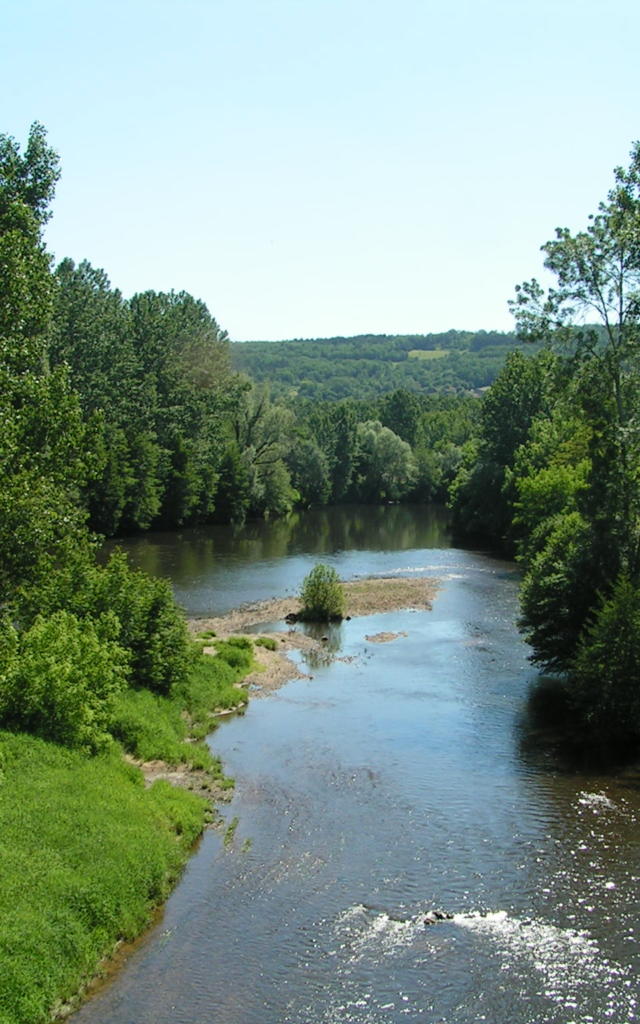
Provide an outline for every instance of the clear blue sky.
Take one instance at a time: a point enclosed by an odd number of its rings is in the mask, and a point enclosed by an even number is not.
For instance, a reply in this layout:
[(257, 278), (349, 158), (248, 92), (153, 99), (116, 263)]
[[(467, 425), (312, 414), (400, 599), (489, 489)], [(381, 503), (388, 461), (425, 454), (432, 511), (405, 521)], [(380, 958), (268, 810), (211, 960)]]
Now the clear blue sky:
[(503, 0), (173, 0), (6, 0), (0, 15), (0, 130), (24, 143), (32, 120), (44, 122), (63, 170), (46, 239), (56, 258), (90, 259), (127, 296), (142, 290), (184, 289), (203, 300), (235, 340), (510, 327), (506, 304), (517, 282), (541, 272), (540, 246), (560, 224), (579, 230), (612, 184), (612, 167), (627, 162), (631, 142), (640, 137), (640, 4), (635, 0)]

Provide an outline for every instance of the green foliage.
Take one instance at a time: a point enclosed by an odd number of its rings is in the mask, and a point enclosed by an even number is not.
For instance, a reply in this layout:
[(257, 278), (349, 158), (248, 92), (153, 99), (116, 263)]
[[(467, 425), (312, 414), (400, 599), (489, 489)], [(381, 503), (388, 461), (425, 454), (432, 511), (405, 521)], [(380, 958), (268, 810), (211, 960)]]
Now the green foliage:
[(382, 426), (379, 421), (368, 421), (357, 425), (357, 460), (352, 490), (355, 497), (361, 500), (397, 500), (409, 493), (416, 479), (416, 467), (410, 445), (387, 427)]
[(174, 691), (173, 698), (188, 714), (191, 734), (201, 738), (213, 730), (216, 723), (211, 718), (211, 712), (231, 709), (247, 701), (246, 692), (238, 688), (236, 684), (244, 677), (251, 666), (251, 659), (241, 651), (238, 658), (238, 648), (231, 645), (232, 659), (228, 661), (224, 650), (218, 650), (217, 656), (200, 654), (195, 659), (185, 683), (178, 686)]
[(290, 472), (292, 485), (299, 494), (301, 504), (306, 506), (325, 504), (329, 498), (331, 487), (329, 472), (328, 460), (325, 454), (314, 440), (308, 438), (298, 437), (295, 441), (286, 459), (287, 466)]
[(603, 745), (611, 740), (632, 739), (637, 741), (640, 736), (640, 590), (623, 574), (616, 582), (610, 597), (601, 601), (592, 624), (584, 631), (575, 655), (569, 667), (569, 690), (571, 699), (583, 723), (593, 738)]
[[(231, 347), (231, 357), (235, 368), (250, 375), (255, 381), (269, 383), (275, 399), (290, 401), (338, 402), (347, 398), (376, 399), (400, 390), (406, 393), (462, 392), (489, 386), (495, 378), (509, 351), (518, 346), (515, 335), (496, 332), (478, 332), (450, 331), (442, 334), (412, 335), (368, 335), (346, 338), (234, 343)], [(391, 413), (390, 419), (383, 413), (382, 422), (412, 444), (401, 419)]]
[(331, 567), (318, 563), (305, 578), (302, 585), (301, 594), (302, 609), (300, 613), (300, 618), (309, 621), (324, 621), (339, 620), (344, 617), (345, 605), (344, 593), (336, 570)]
[(251, 476), (247, 464), (237, 443), (234, 441), (227, 444), (220, 460), (218, 486), (216, 496), (215, 519), (222, 522), (233, 523), (243, 523), (248, 513), (251, 499)]
[(191, 767), (205, 769), (224, 782), (218, 759), (213, 757), (205, 744), (192, 742), (194, 738), (200, 740), (213, 731), (217, 723), (211, 715), (217, 711), (234, 708), (246, 701), (246, 694), (235, 685), (248, 671), (252, 664), (252, 643), (244, 638), (232, 638), (227, 642), (216, 641), (217, 655), (213, 656), (194, 651), (192, 664), (186, 678), (176, 685), (168, 696), (145, 690), (127, 690), (118, 697), (113, 714), (112, 733), (130, 754), (143, 761), (160, 759), (171, 765), (186, 764)]
[(114, 552), (105, 567), (95, 571), (87, 598), (88, 607), (94, 617), (109, 611), (114, 612), (120, 623), (119, 643), (129, 652), (133, 684), (161, 693), (168, 693), (173, 685), (184, 679), (189, 668), (191, 653), (184, 617), (176, 605), (169, 584), (163, 580), (152, 578), (137, 570), (131, 569), (124, 553)]
[(5, 628), (3, 648), (13, 653), (0, 681), (0, 721), (5, 726), (30, 732), (69, 746), (94, 751), (107, 743), (115, 696), (126, 684), (128, 672), (127, 654), (110, 638), (117, 637), (118, 625), (113, 617), (100, 623), (100, 635), (92, 623), (82, 622), (68, 612), (58, 611), (49, 618), (40, 617), (16, 642), (9, 637)]
[(48, 578), (36, 589), (24, 594), (18, 605), (23, 621), (31, 622), (39, 607), (47, 616), (62, 609), (67, 610), (85, 622), (97, 624), (107, 615), (115, 616), (118, 624), (118, 643), (128, 654), (132, 685), (167, 694), (173, 685), (185, 678), (192, 656), (185, 619), (175, 603), (170, 586), (167, 582), (131, 568), (125, 555), (119, 551), (114, 552), (104, 566), (93, 565), (91, 548), (79, 546), (75, 551), (69, 551), (63, 565), (52, 570)]
[(46, 129), (38, 122), (34, 122), (31, 126), (24, 155), (20, 154), (19, 146), (13, 138), (4, 134), (0, 135), (0, 222), (6, 217), (8, 212), (14, 204), (23, 204), (32, 212), (39, 224), (45, 223), (50, 217), (49, 209), (60, 174), (58, 156), (46, 143)]
[(549, 533), (543, 548), (533, 559), (521, 586), (521, 624), (526, 639), (534, 649), (534, 660), (552, 669), (561, 670), (566, 668), (572, 657), (594, 599), (594, 589), (599, 582), (592, 552), (592, 535), (589, 526), (576, 511), (565, 515), (561, 515), (549, 521)]
[(119, 696), (115, 705), (111, 729), (114, 738), (121, 742), (126, 751), (142, 761), (158, 759), (174, 766), (183, 763), (190, 763), (191, 745), (184, 742), (188, 731), (178, 703), (166, 697), (143, 690), (128, 689)]
[(458, 476), (451, 486), (451, 502), (455, 529), (460, 534), (483, 539), (502, 545), (507, 541), (515, 498), (512, 478), (509, 473), (519, 448), (527, 439), (534, 420), (551, 408), (557, 387), (557, 367), (555, 359), (547, 351), (527, 360), (520, 352), (513, 352), (508, 357), (503, 368), (482, 403), (480, 433), (476, 457), (463, 461)]
[(277, 642), (275, 638), (268, 636), (260, 636), (255, 641), (255, 646), (261, 646), (268, 650), (273, 651), (277, 650)]
[(213, 644), (220, 658), (228, 665), (236, 671), (238, 678), (247, 673), (252, 665), (253, 659), (253, 644), (251, 640), (245, 637), (230, 637), (226, 640), (214, 640)]
[(329, 497), (331, 501), (336, 502), (343, 500), (347, 494), (353, 477), (356, 452), (356, 442), (357, 420), (353, 407), (346, 403), (326, 404), (314, 406), (308, 419), (309, 428), (325, 458), (330, 486)]
[(145, 790), (139, 771), (124, 764), (117, 754), (90, 758), (31, 736), (0, 733), (4, 778), (0, 785), (0, 1015), (3, 1024), (40, 1024), (49, 1019), (54, 1006), (73, 996), (119, 939), (133, 939), (148, 923), (152, 908), (166, 896), (203, 827), (205, 804), (199, 797), (159, 782)]

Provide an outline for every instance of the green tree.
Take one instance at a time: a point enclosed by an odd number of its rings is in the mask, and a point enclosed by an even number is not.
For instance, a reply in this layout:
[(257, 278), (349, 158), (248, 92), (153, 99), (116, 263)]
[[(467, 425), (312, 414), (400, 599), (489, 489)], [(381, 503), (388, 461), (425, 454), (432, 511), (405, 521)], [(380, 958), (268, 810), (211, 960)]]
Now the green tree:
[(58, 611), (49, 618), (38, 617), (30, 629), (13, 640), (15, 656), (0, 678), (0, 721), (5, 727), (21, 729), (72, 747), (79, 747), (92, 752), (107, 744), (114, 698), (126, 685), (128, 674), (128, 659), (126, 653), (114, 640), (119, 632), (116, 620), (112, 617), (108, 624), (103, 620), (99, 631), (91, 622), (81, 621), (67, 611)]
[(326, 504), (330, 494), (330, 485), (328, 462), (324, 453), (313, 439), (304, 437), (297, 437), (294, 442), (286, 458), (286, 462), (291, 475), (292, 484), (299, 494), (301, 503), (306, 506)]
[(599, 744), (622, 739), (637, 741), (640, 736), (640, 599), (640, 590), (623, 574), (617, 580), (609, 598), (601, 600), (593, 622), (583, 633), (569, 668), (569, 694), (583, 724)]
[(508, 471), (512, 466), (519, 447), (526, 441), (534, 419), (552, 408), (558, 386), (557, 379), (558, 369), (556, 359), (547, 351), (530, 358), (518, 350), (509, 355), (503, 368), (482, 403), (480, 429), (477, 453), (470, 463), (463, 463), (458, 476), (451, 489), (455, 529), (464, 534), (482, 537), (500, 545), (505, 543), (509, 532), (515, 496)]
[(348, 493), (353, 477), (356, 452), (356, 439), (357, 419), (353, 407), (346, 402), (334, 403), (323, 403), (316, 406), (311, 412), (308, 418), (308, 426), (320, 449), (324, 454), (328, 469), (330, 484), (330, 500), (335, 503), (344, 500)]
[(416, 478), (416, 466), (410, 445), (391, 430), (377, 421), (368, 421), (358, 424), (357, 431), (358, 454), (355, 485), (357, 497), (365, 501), (398, 500), (409, 492)]
[(47, 337), (51, 321), (54, 284), (41, 232), (58, 175), (58, 158), (44, 141), (44, 130), (37, 124), (32, 127), (24, 157), (13, 139), (0, 135), (0, 417), (2, 424), (0, 447), (0, 603), (13, 602), (19, 590), (44, 578), (82, 534), (83, 517), (78, 508), (78, 494), (85, 477), (87, 453), (79, 407), (63, 366), (50, 373), (47, 361)]
[(315, 621), (322, 622), (340, 620), (344, 617), (345, 605), (344, 593), (336, 570), (329, 566), (317, 564), (305, 578), (302, 585), (301, 594), (302, 609), (299, 616), (306, 621)]
[(544, 244), (545, 265), (555, 276), (557, 285), (546, 292), (535, 279), (518, 287), (512, 305), (520, 335), (527, 340), (542, 340), (574, 353), (576, 360), (589, 363), (594, 371), (582, 405), (594, 429), (590, 490), (606, 496), (607, 519), (624, 524), (618, 538), (623, 566), (634, 579), (640, 571), (640, 483), (637, 470), (640, 454), (640, 427), (638, 423), (638, 373), (640, 363), (640, 143), (633, 144), (629, 168), (616, 168), (614, 186), (585, 231), (573, 234), (566, 228), (557, 228), (555, 239)]
[(246, 469), (249, 491), (249, 510), (256, 515), (280, 515), (290, 510), (298, 497), (292, 486), (290, 474), (285, 461), (292, 447), (295, 421), (292, 411), (272, 402), (266, 386), (246, 386), (237, 403), (232, 419), (233, 440)]
[(379, 403), (379, 418), (382, 425), (387, 427), (413, 447), (416, 442), (416, 437), (421, 409), (420, 408), (420, 400), (416, 394), (405, 389), (398, 389), (381, 399)]

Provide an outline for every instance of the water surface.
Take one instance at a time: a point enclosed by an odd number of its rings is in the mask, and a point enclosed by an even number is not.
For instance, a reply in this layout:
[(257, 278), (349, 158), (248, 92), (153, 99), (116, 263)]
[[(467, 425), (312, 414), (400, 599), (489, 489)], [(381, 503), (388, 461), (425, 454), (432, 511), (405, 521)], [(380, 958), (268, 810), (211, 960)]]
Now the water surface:
[[(75, 1024), (393, 1024), (399, 1022), (523, 1024), (628, 1023), (637, 1020), (638, 971), (639, 789), (632, 771), (618, 778), (563, 769), (550, 750), (539, 743), (526, 700), (537, 679), (515, 627), (518, 578), (512, 564), (450, 547), (440, 519), (427, 510), (391, 508), (341, 510), (300, 517), (289, 532), (280, 524), (265, 524), (234, 536), (202, 531), (139, 541), (136, 558), (173, 577), (178, 595), (190, 612), (211, 615), (235, 604), (296, 590), (306, 571), (321, 556), (347, 578), (378, 573), (438, 576), (443, 582), (432, 612), (406, 611), (355, 619), (340, 626), (338, 660), (307, 668), (313, 678), (295, 681), (220, 728), (210, 742), (236, 780), (235, 795), (224, 816), (240, 819), (232, 846), (226, 848), (216, 832), (207, 833), (157, 926), (115, 979), (75, 1016)], [(421, 914), (440, 907), (453, 918), (425, 927)], [(379, 645), (365, 638), (383, 631), (408, 635)]]

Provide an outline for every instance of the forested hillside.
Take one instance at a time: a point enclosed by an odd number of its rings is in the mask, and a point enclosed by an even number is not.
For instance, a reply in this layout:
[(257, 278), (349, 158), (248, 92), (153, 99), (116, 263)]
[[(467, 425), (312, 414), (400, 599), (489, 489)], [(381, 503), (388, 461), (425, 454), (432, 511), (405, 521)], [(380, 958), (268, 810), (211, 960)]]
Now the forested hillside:
[(355, 337), (264, 342), (257, 341), (231, 344), (232, 365), (257, 381), (269, 381), (273, 396), (327, 401), (347, 398), (372, 399), (399, 388), (427, 393), (439, 392), (452, 393), (476, 391), (491, 384), (503, 364), (508, 352), (519, 345), (514, 333), (451, 330), (446, 333), (418, 335), (364, 335)]

